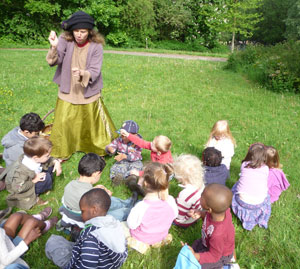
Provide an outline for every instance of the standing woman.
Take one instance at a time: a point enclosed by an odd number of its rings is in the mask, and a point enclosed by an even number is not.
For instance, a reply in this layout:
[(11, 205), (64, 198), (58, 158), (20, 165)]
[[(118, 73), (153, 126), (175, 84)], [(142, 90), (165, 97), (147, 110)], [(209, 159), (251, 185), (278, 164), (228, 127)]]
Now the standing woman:
[(78, 11), (67, 20), (62, 22), (62, 27), (65, 31), (58, 39), (54, 31), (50, 32), (49, 41), (51, 46), (48, 52), (46, 59), (50, 66), (58, 65), (53, 80), (59, 86), (58, 97), (55, 110), (55, 117), (50, 139), (53, 143), (52, 156), (62, 158), (68, 158), (77, 151), (87, 152), (93, 152), (101, 156), (105, 155), (105, 146), (111, 142), (117, 135), (115, 127), (103, 102), (101, 96), (101, 92), (103, 85), (101, 69), (102, 64), (104, 39), (97, 31), (93, 29), (95, 25), (93, 17), (82, 11)]

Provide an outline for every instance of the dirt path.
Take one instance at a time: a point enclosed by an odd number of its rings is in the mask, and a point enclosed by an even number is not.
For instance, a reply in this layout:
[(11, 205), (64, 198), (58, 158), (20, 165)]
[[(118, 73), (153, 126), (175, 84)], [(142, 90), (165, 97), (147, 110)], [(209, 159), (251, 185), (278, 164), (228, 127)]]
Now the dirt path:
[[(123, 55), (144, 56), (150, 57), (171, 58), (177, 59), (194, 60), (210, 61), (219, 62), (226, 62), (227, 58), (220, 57), (202, 56), (191, 55), (177, 54), (154, 53), (148, 52), (140, 52), (120, 51), (108, 50), (104, 50), (104, 53), (117, 54)], [(43, 51), (47, 51), (47, 49), (39, 49), (19, 48), (0, 48), (2, 50), (24, 50)]]

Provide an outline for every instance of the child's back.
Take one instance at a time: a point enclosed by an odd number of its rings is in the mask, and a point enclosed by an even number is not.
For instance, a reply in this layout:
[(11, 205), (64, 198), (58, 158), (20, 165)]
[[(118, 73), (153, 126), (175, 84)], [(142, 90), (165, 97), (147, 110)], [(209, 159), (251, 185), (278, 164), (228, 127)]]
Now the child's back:
[(181, 183), (180, 186), (184, 188), (178, 195), (176, 201), (179, 213), (174, 222), (177, 226), (187, 227), (191, 225), (197, 221), (189, 215), (189, 210), (194, 209), (201, 209), (200, 201), (201, 195), (204, 188), (204, 184), (203, 180), (204, 172), (201, 161), (195, 156), (186, 154), (187, 155), (183, 154), (176, 158), (174, 162), (174, 170), (175, 176), (179, 183)]
[(280, 164), (279, 155), (277, 151), (274, 147), (270, 146), (268, 146), (266, 150), (267, 158), (267, 164), (270, 170), (269, 169), (268, 186), (268, 192), (270, 196), (271, 203), (272, 203), (278, 200), (280, 195), (281, 195), (282, 191), (286, 190), (290, 185), (284, 173), (280, 168), (283, 166)]
[(127, 220), (128, 225), (131, 229), (130, 230), (131, 236), (138, 240), (151, 245), (161, 241), (167, 236), (171, 225), (174, 219), (177, 215), (177, 207), (174, 198), (170, 196), (164, 201), (159, 199), (158, 197), (153, 199), (153, 198), (146, 195), (143, 201), (139, 202), (131, 211), (129, 216)]
[(269, 169), (266, 164), (266, 157), (265, 146), (260, 143), (256, 143), (251, 145), (245, 158), (242, 162), (240, 178), (237, 183), (233, 186), (232, 190), (234, 194), (232, 201), (232, 209), (235, 214), (242, 222), (244, 228), (251, 231), (257, 224), (262, 227), (267, 228), (268, 226), (268, 222), (271, 212), (271, 205), (270, 198), (268, 194), (268, 181)]
[(222, 164), (226, 165), (227, 169), (230, 169), (230, 166), (231, 160), (234, 154), (235, 140), (233, 137), (229, 128), (229, 125), (227, 120), (218, 120), (214, 125), (211, 131), (210, 136), (206, 144), (206, 147), (213, 147), (220, 151), (221, 151), (223, 159), (222, 160)]
[(202, 155), (202, 159), (204, 167), (205, 172), (204, 173), (204, 179), (205, 185), (215, 183), (225, 185), (226, 181), (229, 176), (229, 171), (224, 164), (221, 164), (222, 160), (222, 153), (218, 150), (212, 147), (208, 147), (203, 151)]

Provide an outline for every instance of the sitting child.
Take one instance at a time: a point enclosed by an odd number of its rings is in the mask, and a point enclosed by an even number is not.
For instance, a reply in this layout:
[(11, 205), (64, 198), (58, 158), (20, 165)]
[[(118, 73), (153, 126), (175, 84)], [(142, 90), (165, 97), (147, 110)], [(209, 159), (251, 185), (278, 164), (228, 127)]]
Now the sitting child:
[[(9, 268), (28, 269), (29, 267), (25, 261), (21, 257), (28, 249), (28, 245), (42, 234), (46, 232), (52, 227), (54, 226), (57, 221), (57, 217), (54, 217), (46, 221), (45, 221), (50, 215), (53, 209), (49, 208), (45, 208), (43, 211), (38, 214), (33, 216), (18, 212), (11, 215), (5, 222), (1, 224), (0, 229), (0, 268)], [(19, 226), (22, 226), (19, 231), (17, 237), (16, 234)]]
[(146, 195), (143, 200), (136, 204), (129, 214), (127, 221), (128, 228), (130, 229), (130, 236), (127, 230), (127, 239), (128, 245), (141, 253), (145, 253), (149, 248), (150, 246), (159, 247), (172, 241), (172, 236), (168, 233), (172, 223), (178, 213), (177, 207), (174, 198), (168, 194), (169, 178), (173, 171), (169, 165), (154, 162), (148, 164), (145, 168), (143, 177), (144, 177), (143, 186), (146, 192)]
[[(60, 260), (63, 264), (55, 264), (66, 269), (77, 268), (120, 268), (125, 261), (128, 255), (126, 245), (126, 241), (121, 223), (107, 213), (110, 206), (110, 198), (105, 190), (98, 188), (94, 188), (83, 195), (80, 200), (80, 209), (82, 213), (82, 218), (85, 223), (85, 227), (81, 232), (79, 237), (73, 247), (73, 248), (70, 254), (69, 249), (71, 248), (65, 247), (63, 252), (58, 243), (57, 237), (50, 237), (46, 245), (46, 250), (45, 250), (47, 257), (54, 261)], [(66, 244), (72, 245), (74, 243), (64, 240)], [(47, 246), (51, 246), (55, 248), (50, 250)], [(68, 265), (64, 266), (66, 261), (69, 260)], [(58, 259), (57, 255), (61, 255), (60, 259)], [(54, 240), (53, 244), (50, 243)]]
[[(141, 148), (150, 150), (151, 151), (151, 155), (150, 155), (152, 163), (153, 162), (157, 162), (165, 164), (166, 163), (173, 163), (173, 160), (172, 155), (170, 149), (172, 144), (169, 138), (165, 136), (161, 135), (154, 138), (152, 142), (146, 141), (139, 137), (131, 134), (126, 131), (127, 130), (121, 129), (120, 132), (122, 136), (126, 137), (133, 143)], [(131, 174), (132, 175), (141, 177), (138, 183), (139, 185), (143, 185), (142, 179), (143, 171), (133, 170), (132, 169)], [(136, 181), (136, 178), (132, 177), (134, 178), (132, 179)]]
[(226, 186), (219, 184), (210, 184), (205, 187), (201, 197), (201, 205), (203, 209), (202, 211), (197, 210), (192, 212), (193, 217), (197, 218), (199, 215), (203, 218), (202, 231), (202, 238), (195, 241), (190, 249), (195, 257), (199, 262), (202, 269), (211, 268), (223, 268), (223, 266), (231, 261), (233, 257), (235, 245), (235, 231), (230, 210), (230, 206), (232, 198), (232, 192)]
[(175, 159), (173, 166), (174, 166), (174, 173), (176, 178), (180, 184), (179, 186), (184, 188), (178, 195), (176, 201), (179, 213), (174, 222), (174, 224), (183, 227), (188, 227), (198, 221), (189, 215), (189, 211), (192, 209), (197, 209), (201, 208), (200, 202), (201, 194), (204, 188), (204, 184), (203, 180), (204, 172), (201, 161), (195, 156), (186, 154), (188, 155), (181, 155)]
[(203, 151), (202, 156), (202, 160), (204, 167), (205, 172), (204, 173), (204, 179), (205, 185), (213, 183), (216, 183), (225, 185), (226, 181), (229, 176), (229, 171), (224, 164), (221, 164), (222, 160), (222, 155), (220, 151), (212, 147), (208, 147)]
[[(119, 184), (126, 178), (130, 175), (130, 171), (134, 169), (141, 170), (143, 168), (141, 152), (141, 148), (136, 145), (130, 141), (127, 137), (122, 135), (116, 139), (112, 141), (112, 143), (108, 145), (105, 149), (108, 154), (112, 155), (117, 153), (118, 155), (114, 158), (117, 162), (110, 168), (110, 177), (115, 185)], [(137, 123), (131, 120), (128, 120), (123, 123), (121, 128), (125, 130), (133, 135), (138, 136), (139, 127)]]
[(278, 200), (281, 193), (289, 187), (290, 185), (284, 173), (281, 169), (282, 165), (280, 163), (279, 159), (279, 155), (277, 151), (274, 147), (270, 146), (269, 145), (266, 149), (267, 161), (266, 163), (269, 168), (268, 187), (268, 192), (270, 196), (271, 203), (272, 203)]
[[(62, 206), (59, 210), (62, 217), (60, 223), (62, 227), (67, 228), (76, 225), (81, 228), (85, 227), (84, 226), (79, 205), (79, 202), (83, 194), (92, 189), (93, 189), (93, 185), (97, 183), (100, 179), (103, 170), (106, 164), (104, 159), (98, 155), (94, 153), (88, 153), (81, 158), (78, 165), (79, 178), (75, 180), (70, 181), (66, 186), (64, 190), (64, 194), (62, 198)], [(121, 221), (126, 220), (129, 213), (131, 209), (134, 205), (137, 200), (137, 193), (135, 196), (126, 200), (122, 200), (115, 197), (111, 197), (111, 205), (108, 214), (113, 216), (117, 219)], [(110, 196), (112, 193), (102, 185), (96, 185), (94, 188), (101, 188), (105, 190)]]
[(261, 227), (267, 228), (269, 219), (271, 214), (271, 206), (270, 197), (268, 194), (268, 183), (269, 169), (266, 163), (266, 153), (265, 146), (259, 142), (251, 145), (245, 158), (242, 162), (241, 169), (240, 178), (235, 184), (232, 189), (233, 194), (232, 205), (232, 211), (241, 221), (244, 229), (248, 230), (252, 230), (257, 224)]
[(15, 128), (9, 132), (2, 138), (1, 143), (4, 147), (3, 158), (6, 164), (6, 167), (18, 160), (19, 156), (23, 154), (23, 150), (24, 142), (30, 138), (34, 136), (38, 136), (40, 131), (45, 127), (44, 123), (41, 119), (40, 116), (34, 113), (29, 113), (22, 116), (20, 122), (20, 126)]
[(228, 170), (230, 170), (230, 166), (231, 160), (234, 154), (234, 148), (236, 145), (235, 139), (233, 137), (230, 130), (229, 125), (227, 120), (220, 120), (216, 122), (212, 128), (209, 138), (206, 144), (206, 147), (213, 147), (220, 151), (221, 151), (223, 159), (222, 160), (222, 164), (225, 164)]
[(37, 203), (40, 205), (44, 205), (48, 203), (47, 201), (43, 201), (37, 197), (42, 193), (52, 189), (53, 171), (58, 177), (61, 173), (61, 166), (60, 161), (50, 158), (52, 143), (47, 139), (40, 137), (34, 137), (27, 140), (24, 144), (24, 155), (21, 155), (17, 161), (5, 169), (3, 173), (0, 176), (0, 180), (4, 178), (7, 190), (10, 194), (6, 198), (8, 206), (15, 206), (27, 210)]

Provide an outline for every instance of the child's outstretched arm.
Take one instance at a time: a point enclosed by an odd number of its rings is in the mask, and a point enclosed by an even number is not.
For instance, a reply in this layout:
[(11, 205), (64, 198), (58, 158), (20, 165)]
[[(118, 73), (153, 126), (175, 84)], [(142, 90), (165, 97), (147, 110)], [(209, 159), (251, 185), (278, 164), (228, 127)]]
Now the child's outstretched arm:
[(116, 153), (118, 146), (118, 144), (117, 139), (114, 139), (110, 144), (105, 147), (105, 151), (110, 155), (112, 155)]
[(151, 142), (147, 141), (146, 141), (142, 139), (136, 135), (129, 133), (126, 130), (122, 129), (121, 128), (120, 133), (126, 137), (128, 137), (129, 140), (136, 145), (141, 148), (151, 150)]

